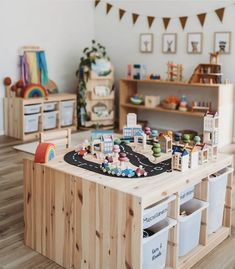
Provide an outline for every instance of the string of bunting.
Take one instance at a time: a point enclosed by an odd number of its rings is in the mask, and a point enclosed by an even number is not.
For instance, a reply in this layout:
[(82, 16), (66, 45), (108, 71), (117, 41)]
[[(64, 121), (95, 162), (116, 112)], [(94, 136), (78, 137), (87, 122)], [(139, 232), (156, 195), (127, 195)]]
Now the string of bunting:
[[(114, 6), (117, 10), (118, 8), (119, 20), (121, 21), (125, 15), (126, 13), (131, 14), (132, 20), (133, 25), (135, 25), (140, 16), (142, 16), (146, 17), (149, 29), (150, 28), (151, 28), (156, 18), (159, 18), (155, 16), (150, 16), (132, 12), (130, 12), (124, 9), (117, 7), (112, 4), (109, 3), (102, 0), (95, 0), (94, 3), (95, 9), (102, 1), (105, 5), (106, 9), (106, 15), (108, 15)], [(223, 23), (224, 16), (226, 7), (222, 7), (214, 10), (213, 11), (217, 16), (220, 22)], [(196, 14), (197, 17), (202, 27), (204, 26), (206, 19), (207, 14), (211, 12), (203, 12), (205, 13)], [(192, 16), (180, 16), (182, 17), (178, 17), (180, 23), (183, 30), (185, 29), (188, 19), (188, 18)], [(170, 23), (173, 18), (169, 17), (161, 17), (162, 22), (165, 29), (166, 31)], [(235, 6), (235, 3), (230, 4)]]

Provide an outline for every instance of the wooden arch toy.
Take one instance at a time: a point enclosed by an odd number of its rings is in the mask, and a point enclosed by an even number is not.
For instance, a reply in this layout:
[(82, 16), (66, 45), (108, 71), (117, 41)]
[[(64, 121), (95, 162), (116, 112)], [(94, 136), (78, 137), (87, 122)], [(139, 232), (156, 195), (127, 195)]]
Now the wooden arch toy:
[(54, 158), (56, 154), (55, 148), (54, 144), (48, 143), (40, 143), (37, 148), (36, 151), (35, 156), (35, 160), (34, 158), (35, 163), (46, 163)]
[(47, 96), (46, 89), (42, 86), (38, 84), (29, 84), (23, 91), (23, 95), (22, 97), (26, 99), (37, 97), (45, 97)]

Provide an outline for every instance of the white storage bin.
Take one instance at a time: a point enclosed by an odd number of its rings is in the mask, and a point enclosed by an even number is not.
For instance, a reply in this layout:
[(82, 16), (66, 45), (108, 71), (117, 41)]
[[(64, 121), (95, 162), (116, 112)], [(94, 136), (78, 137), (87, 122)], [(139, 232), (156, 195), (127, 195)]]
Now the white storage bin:
[(184, 211), (189, 215), (185, 216), (179, 216), (179, 255), (180, 257), (185, 255), (198, 246), (200, 233), (201, 221), (202, 210), (208, 207), (208, 202), (204, 202), (200, 200), (194, 199), (193, 199), (185, 203), (181, 206), (181, 212)]
[(44, 103), (43, 108), (44, 111), (51, 111), (55, 110), (56, 104), (56, 102), (47, 102), (49, 103)]
[(31, 114), (35, 114), (40, 112), (40, 110), (41, 104), (35, 104), (33, 105), (25, 105), (24, 108), (24, 114), (29, 114), (27, 115)]
[(175, 199), (176, 199), (176, 196), (174, 195), (171, 196), (145, 209), (143, 215), (143, 228), (145, 229), (152, 226), (158, 222), (162, 221), (163, 219), (167, 217), (168, 209), (168, 204)]
[(33, 114), (31, 115), (25, 115), (24, 118), (24, 132), (26, 133), (37, 132), (39, 128), (39, 118), (40, 114)]
[(50, 112), (48, 112), (44, 113), (44, 124), (43, 128), (44, 130), (48, 129), (52, 129), (56, 128), (56, 112), (54, 111)]
[(153, 235), (146, 238), (143, 238), (143, 264), (142, 268), (145, 269), (161, 269), (165, 268), (168, 241), (168, 237), (169, 229), (171, 228), (177, 224), (177, 221), (169, 218), (168, 218), (160, 222), (149, 229), (150, 231), (155, 233)]
[(194, 186), (189, 188), (188, 188), (181, 192), (180, 193), (180, 205), (181, 205), (187, 202), (192, 199), (193, 199), (194, 195)]
[(67, 126), (72, 125), (73, 121), (73, 113), (74, 105), (74, 101), (64, 101), (62, 102), (61, 103), (61, 126)]
[(222, 226), (224, 209), (226, 190), (228, 175), (228, 174), (233, 172), (233, 168), (226, 168), (216, 174), (209, 177), (209, 197), (208, 218), (208, 233), (210, 234), (214, 232), (220, 228)]

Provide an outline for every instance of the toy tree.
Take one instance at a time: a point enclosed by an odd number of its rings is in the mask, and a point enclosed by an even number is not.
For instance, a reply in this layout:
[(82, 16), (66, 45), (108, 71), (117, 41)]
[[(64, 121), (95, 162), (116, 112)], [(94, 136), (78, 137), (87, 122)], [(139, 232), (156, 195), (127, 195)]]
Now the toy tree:
[(158, 136), (158, 131), (156, 130), (152, 130), (152, 138), (155, 140)]
[(145, 126), (144, 131), (148, 138), (151, 134), (151, 130), (150, 127), (146, 127)]
[(120, 145), (122, 141), (118, 138), (117, 137), (114, 141), (115, 146), (116, 145)]
[(159, 143), (154, 142), (153, 145), (152, 149), (153, 153), (154, 158), (155, 156), (155, 162), (157, 158), (161, 156), (161, 147)]
[(183, 134), (182, 139), (185, 144), (189, 144), (190, 142), (190, 135), (188, 134)]
[(126, 153), (122, 152), (119, 153), (119, 158), (118, 159), (120, 162), (120, 166), (122, 167), (124, 163), (129, 161), (130, 160), (126, 157)]
[(180, 140), (181, 142), (182, 134), (178, 132), (176, 134), (175, 132), (174, 139), (177, 144), (179, 144)]
[(118, 156), (120, 152), (120, 148), (119, 145), (115, 144), (113, 147), (113, 152), (115, 157), (119, 157)]
[(199, 144), (200, 144), (201, 140), (200, 136), (195, 136), (194, 139), (194, 141), (196, 145)]

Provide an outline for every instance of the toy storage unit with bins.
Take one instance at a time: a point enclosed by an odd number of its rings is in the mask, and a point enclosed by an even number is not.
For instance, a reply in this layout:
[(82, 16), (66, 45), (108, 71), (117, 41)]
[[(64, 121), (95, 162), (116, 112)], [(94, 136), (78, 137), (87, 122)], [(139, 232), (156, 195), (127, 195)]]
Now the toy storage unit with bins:
[(17, 97), (8, 97), (4, 99), (5, 119), (5, 125), (6, 135), (12, 137), (25, 141), (39, 138), (39, 133), (41, 132), (70, 127), (73, 131), (77, 129), (77, 120), (76, 116), (77, 98), (76, 94), (64, 94), (52, 94), (44, 98), (39, 98), (25, 99)]
[(112, 71), (109, 75), (105, 76), (99, 76), (93, 71), (90, 72), (88, 79), (86, 82), (87, 95), (86, 96), (86, 103), (87, 101), (86, 109), (89, 119), (89, 120), (85, 122), (85, 127), (93, 127), (97, 126), (109, 128), (114, 128), (114, 87), (113, 68)]
[(192, 105), (192, 101), (201, 102), (212, 102), (212, 110), (218, 112), (220, 117), (219, 124), (220, 135), (219, 142), (219, 147), (232, 143), (233, 135), (233, 117), (234, 89), (232, 84), (206, 84), (192, 83), (176, 82), (156, 80), (145, 80), (121, 79), (119, 87), (119, 128), (121, 131), (126, 122), (126, 117), (128, 113), (136, 113), (141, 112), (140, 119), (144, 120), (148, 119), (149, 125), (157, 125), (161, 129), (177, 131), (187, 129), (193, 129), (201, 134), (203, 130), (203, 122), (204, 112), (192, 111), (185, 111), (166, 109), (159, 105), (154, 107), (150, 107), (144, 104), (138, 105), (132, 104), (129, 99), (136, 94), (139, 94), (145, 96), (153, 95), (160, 96), (161, 100), (169, 96), (175, 96), (180, 97), (185, 94), (190, 106)]
[[(107, 269), (113, 268), (120, 269), (126, 268), (143, 269), (189, 269), (223, 241), (231, 235), (232, 192), (233, 182), (232, 156), (219, 154), (218, 159), (204, 164), (198, 169), (192, 169), (190, 173), (175, 171), (148, 178), (130, 179), (118, 179), (93, 172), (88, 173), (80, 167), (71, 166), (63, 160), (63, 156), (59, 156), (44, 165), (34, 163), (31, 159), (24, 159), (24, 199), (25, 241), (26, 245), (66, 268), (84, 268)], [(216, 227), (211, 228), (210, 222), (212, 218), (216, 220)], [(218, 200), (215, 208), (213, 203)], [(213, 210), (209, 209), (212, 204)]]

